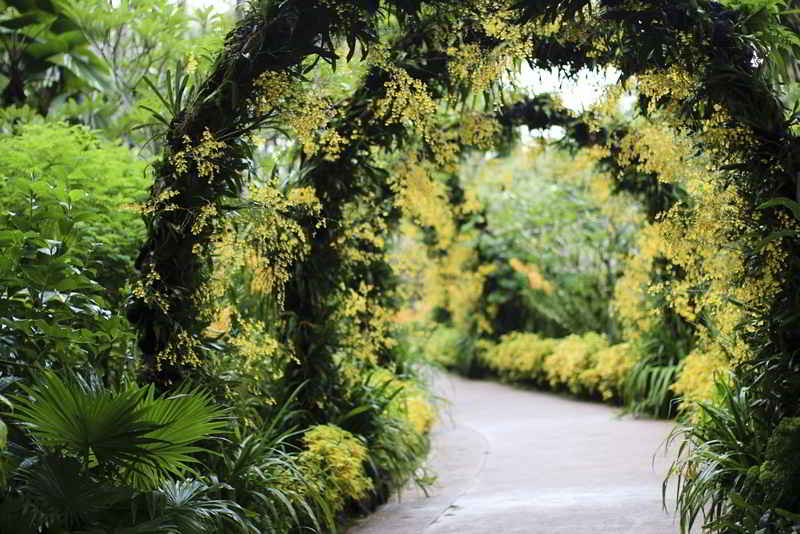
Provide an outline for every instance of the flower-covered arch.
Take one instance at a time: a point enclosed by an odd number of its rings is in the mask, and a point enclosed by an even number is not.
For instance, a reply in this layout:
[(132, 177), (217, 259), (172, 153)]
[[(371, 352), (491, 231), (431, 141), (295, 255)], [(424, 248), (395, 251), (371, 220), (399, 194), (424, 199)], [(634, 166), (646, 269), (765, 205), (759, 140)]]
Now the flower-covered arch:
[[(310, 415), (321, 423), (332, 419), (328, 410), (349, 375), (336, 354), (356, 352), (365, 366), (390, 364), (395, 343), (390, 334), (397, 279), (386, 259), (387, 237), (405, 212), (436, 231), (440, 248), (450, 243), (453, 211), (468, 209), (436, 175), (455, 172), (464, 153), (508, 144), (516, 125), (565, 125), (578, 144), (603, 146), (597, 161), (612, 168), (622, 188), (632, 165), (652, 177), (651, 189), (667, 190), (675, 173), (697, 174), (697, 201), (680, 209), (654, 195), (653, 219), (660, 213), (661, 251), (678, 261), (687, 273), (672, 305), (688, 318), (701, 309), (713, 315), (714, 332), (730, 341), (724, 346), (735, 369), (734, 388), (760, 399), (758, 416), (766, 431), (743, 430), (743, 439), (756, 439), (778, 428), (789, 441), (796, 439), (798, 315), (798, 192), (795, 117), (787, 113), (774, 90), (768, 69), (783, 46), (755, 27), (769, 17), (748, 3), (700, 1), (569, 0), (496, 2), (287, 0), (255, 2), (229, 35), (209, 74), (190, 91), (180, 81), (172, 95), (164, 155), (153, 169), (155, 180), (145, 212), (149, 235), (137, 263), (142, 275), (129, 308), (151, 379), (165, 387), (188, 374), (202, 373), (208, 326), (221, 318), (227, 278), (248, 269), (251, 292), (271, 302), (274, 324), (252, 326), (251, 337), (263, 336), (286, 360), (281, 379), (291, 384), (306, 384), (299, 396)], [(519, 99), (499, 79), (521, 61), (542, 68), (575, 71), (585, 66), (612, 65), (638, 86), (640, 113), (657, 119), (666, 128), (620, 132), (601, 131), (590, 117), (574, 118), (537, 100)], [(296, 172), (250, 190), (251, 133), (266, 127), (284, 130), (299, 145)], [(785, 458), (774, 452), (764, 476), (743, 481), (721, 476), (693, 501), (684, 494), (684, 512), (696, 515), (707, 500), (736, 510), (723, 492), (735, 490), (756, 501), (794, 506), (773, 482)], [(365, 73), (350, 95), (311, 91), (304, 77), (321, 61), (336, 67), (343, 45), (349, 62), (357, 54), (365, 63)], [(678, 132), (692, 141), (672, 158), (658, 157), (664, 132)], [(701, 167), (691, 168), (685, 155), (699, 148), (705, 155)], [(715, 249), (735, 243), (736, 249), (719, 265)], [(230, 215), (244, 210), (259, 214), (245, 225)], [(690, 301), (679, 294), (702, 287), (702, 295)], [(793, 475), (780, 476), (786, 489), (797, 482)], [(701, 464), (683, 463), (684, 475)]]

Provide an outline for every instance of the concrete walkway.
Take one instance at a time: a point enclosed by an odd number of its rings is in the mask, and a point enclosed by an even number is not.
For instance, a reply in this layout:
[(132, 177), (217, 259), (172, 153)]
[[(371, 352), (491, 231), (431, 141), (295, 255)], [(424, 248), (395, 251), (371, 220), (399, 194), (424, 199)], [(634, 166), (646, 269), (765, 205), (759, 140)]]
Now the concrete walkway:
[(670, 461), (660, 446), (672, 427), (669, 422), (618, 418), (618, 410), (598, 404), (581, 402), (551, 394), (515, 389), (504, 385), (443, 375), (436, 377), (437, 392), (451, 402), (433, 435), (434, 447), (428, 464), (438, 478), (428, 497), (413, 487), (349, 530), (348, 534), (675, 534), (679, 530), (672, 517), (663, 510), (661, 502), (661, 483)]

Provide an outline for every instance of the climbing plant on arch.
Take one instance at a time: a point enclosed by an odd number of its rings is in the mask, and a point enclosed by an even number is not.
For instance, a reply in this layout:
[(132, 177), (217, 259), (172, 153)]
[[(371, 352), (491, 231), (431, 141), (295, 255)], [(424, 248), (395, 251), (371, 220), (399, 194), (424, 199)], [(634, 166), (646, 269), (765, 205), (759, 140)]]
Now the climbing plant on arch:
[[(285, 0), (256, 2), (231, 32), (209, 75), (189, 93), (180, 82), (173, 93), (164, 154), (153, 169), (155, 179), (146, 213), (148, 239), (137, 262), (142, 274), (128, 316), (137, 326), (149, 378), (166, 388), (190, 373), (203, 373), (206, 327), (217, 314), (215, 299), (224, 296), (220, 258), (237, 226), (232, 216), (246, 201), (266, 213), (260, 234), (251, 234), (246, 243), (260, 264), (261, 293), (275, 304), (273, 336), (291, 351), (283, 381), (307, 385), (300, 394), (308, 416), (316, 422), (349, 419), (336, 402), (348, 365), (390, 365), (395, 343), (389, 334), (394, 296), (393, 275), (385, 259), (386, 238), (404, 210), (428, 226), (441, 222), (440, 237), (448, 235), (441, 211), (449, 193), (434, 176), (454, 169), (465, 150), (490, 148), (503, 135), (496, 111), (513, 96), (498, 82), (503, 72), (517, 62), (572, 71), (584, 66), (614, 65), (625, 79), (638, 78), (641, 109), (694, 139), (714, 170), (712, 205), (687, 208), (685, 220), (697, 225), (684, 253), (704, 259), (702, 247), (736, 244), (734, 268), (717, 274), (709, 264), (697, 284), (723, 283), (731, 289), (705, 308), (720, 310), (711, 330), (735, 340), (728, 345), (735, 368), (727, 414), (745, 397), (755, 401), (758, 422), (735, 429), (742, 450), (709, 450), (716, 411), (687, 430), (688, 444), (701, 451), (680, 464), (682, 515), (691, 522), (709, 501), (709, 520), (721, 533), (749, 527), (754, 511), (785, 509), (798, 513), (800, 474), (783, 452), (798, 442), (798, 276), (797, 177), (795, 119), (782, 106), (767, 68), (789, 42), (761, 31), (770, 13), (753, 2), (582, 0), (497, 2)], [(251, 150), (248, 133), (268, 127), (287, 129), (300, 146), (297, 164), (301, 172), (282, 189), (270, 185), (248, 190)], [(343, 100), (311, 92), (305, 77), (319, 60), (337, 65), (341, 42), (350, 57), (361, 54), (368, 67), (358, 89)], [(694, 473), (708, 468), (709, 454), (740, 457), (740, 471), (708, 471), (707, 484), (699, 485)], [(726, 218), (697, 217), (722, 212)]]

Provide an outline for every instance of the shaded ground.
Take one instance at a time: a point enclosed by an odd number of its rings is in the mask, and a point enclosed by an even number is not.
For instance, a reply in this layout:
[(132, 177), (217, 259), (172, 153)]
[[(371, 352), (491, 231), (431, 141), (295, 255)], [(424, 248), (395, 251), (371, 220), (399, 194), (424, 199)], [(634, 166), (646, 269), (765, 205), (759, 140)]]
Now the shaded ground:
[(661, 483), (670, 461), (659, 447), (673, 426), (670, 422), (619, 418), (617, 409), (597, 404), (581, 402), (550, 394), (516, 389), (498, 384), (441, 375), (436, 380), (437, 391), (452, 403), (434, 433), (434, 446), (429, 465), (439, 478), (427, 498), (416, 488), (411, 488), (348, 531), (352, 534), (675, 534), (679, 530), (671, 515), (664, 511), (661, 502)]

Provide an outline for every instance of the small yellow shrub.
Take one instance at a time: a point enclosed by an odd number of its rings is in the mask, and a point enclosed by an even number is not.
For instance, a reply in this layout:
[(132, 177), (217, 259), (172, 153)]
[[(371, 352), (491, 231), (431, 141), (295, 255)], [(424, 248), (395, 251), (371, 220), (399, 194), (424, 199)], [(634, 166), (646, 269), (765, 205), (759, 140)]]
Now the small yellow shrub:
[(698, 348), (689, 353), (683, 362), (679, 371), (678, 379), (670, 388), (681, 398), (680, 409), (689, 412), (697, 401), (713, 401), (716, 389), (714, 384), (716, 378), (730, 367), (729, 360), (718, 346), (713, 346), (709, 349)]
[(589, 393), (599, 392), (605, 401), (619, 395), (624, 381), (637, 360), (637, 354), (633, 351), (630, 343), (621, 343), (598, 350), (593, 356), (594, 366), (581, 372), (578, 380)]
[(486, 351), (484, 358), (486, 364), (500, 376), (509, 380), (537, 381), (542, 379), (544, 375), (543, 365), (545, 358), (551, 354), (556, 343), (554, 339), (544, 339), (532, 333), (518, 332), (513, 332), (503, 336), (498, 344), (493, 346)]
[(590, 332), (582, 335), (571, 335), (559, 341), (554, 348), (553, 353), (545, 359), (544, 364), (547, 380), (551, 387), (556, 388), (564, 386), (571, 392), (575, 394), (588, 392), (581, 379), (581, 374), (585, 371), (594, 367), (594, 355), (599, 351), (609, 347), (607, 338), (601, 334)]
[(335, 512), (343, 508), (348, 499), (358, 500), (364, 498), (373, 487), (372, 481), (365, 473), (363, 463), (367, 459), (368, 451), (364, 444), (352, 434), (334, 425), (320, 425), (310, 428), (303, 437), (306, 448), (298, 457), (298, 465), (308, 478), (326, 498)]

